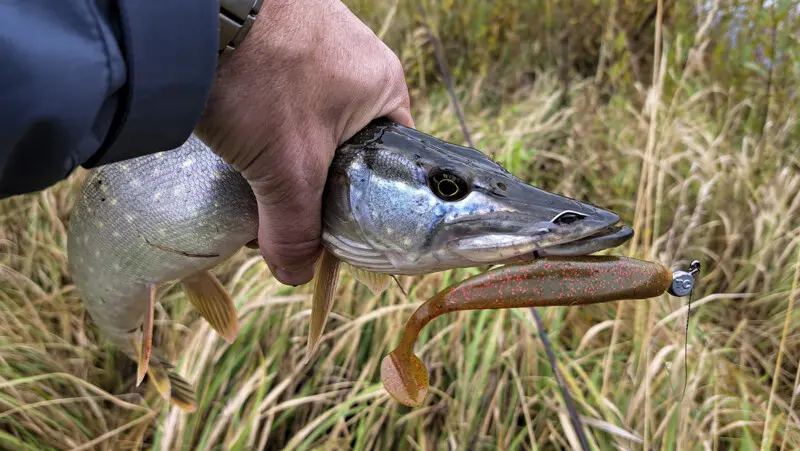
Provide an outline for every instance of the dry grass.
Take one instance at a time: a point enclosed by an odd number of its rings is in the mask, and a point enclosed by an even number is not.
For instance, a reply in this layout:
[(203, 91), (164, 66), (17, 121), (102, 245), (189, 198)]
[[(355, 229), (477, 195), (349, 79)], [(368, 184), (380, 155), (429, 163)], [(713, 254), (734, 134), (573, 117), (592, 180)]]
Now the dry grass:
[[(686, 338), (686, 300), (664, 296), (646, 301), (541, 310), (563, 372), (595, 449), (800, 449), (800, 354), (800, 308), (792, 305), (800, 290), (800, 163), (797, 95), (778, 95), (785, 86), (798, 85), (797, 18), (766, 11), (766, 24), (789, 23), (786, 71), (754, 76), (710, 75), (719, 50), (712, 38), (729, 15), (700, 16), (686, 34), (663, 27), (650, 83), (618, 85), (611, 69), (631, 62), (609, 57), (596, 77), (571, 77), (567, 85), (560, 69), (536, 71), (535, 82), (518, 77), (501, 84), (486, 71), (459, 75), (456, 38), (439, 32), (452, 55), (458, 90), (476, 145), (534, 185), (612, 208), (636, 228), (636, 240), (615, 252), (683, 266), (697, 257), (704, 265)], [(314, 368), (302, 369), (309, 312), (309, 286), (294, 288), (278, 285), (254, 252), (244, 251), (217, 272), (234, 297), (243, 327), (239, 339), (227, 346), (196, 314), (179, 291), (169, 291), (157, 313), (157, 337), (178, 359), (178, 370), (198, 387), (199, 411), (189, 416), (165, 405), (147, 383), (136, 389), (134, 366), (100, 341), (66, 274), (65, 231), (72, 202), (82, 174), (43, 192), (0, 202), (0, 447), (11, 449), (295, 449), (575, 449), (578, 443), (528, 310), (464, 312), (437, 319), (424, 329), (416, 348), (431, 372), (431, 392), (422, 408), (411, 410), (394, 403), (380, 385), (379, 361), (396, 344), (406, 318), (427, 296), (479, 269), (400, 278), (408, 298), (396, 287), (378, 298), (345, 274)], [(357, 9), (399, 52), (412, 75), (434, 67), (408, 4), (357, 4)], [(421, 130), (455, 142), (464, 142), (456, 117), (440, 85), (411, 78), (416, 123)], [(469, 17), (479, 4), (449, 6)], [(519, 18), (531, 12), (522, 3), (510, 3)], [(431, 13), (436, 28), (449, 17)]]

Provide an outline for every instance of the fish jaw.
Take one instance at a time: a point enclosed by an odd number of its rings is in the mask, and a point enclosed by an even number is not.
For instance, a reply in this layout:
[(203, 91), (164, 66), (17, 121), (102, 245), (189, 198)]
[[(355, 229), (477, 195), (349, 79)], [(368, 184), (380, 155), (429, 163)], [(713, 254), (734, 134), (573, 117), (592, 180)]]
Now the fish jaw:
[(449, 143), (387, 120), (379, 120), (367, 127), (339, 149), (339, 155), (331, 167), (324, 202), (323, 242), (330, 252), (348, 263), (374, 272), (398, 274), (421, 274), (456, 268), (530, 259), (546, 255), (585, 255), (622, 244), (633, 236), (630, 228), (615, 226), (621, 218), (612, 211), (534, 187), (511, 174), (478, 150)]
[(449, 250), (467, 260), (475, 263), (490, 264), (527, 256), (542, 256), (561, 251), (560, 255), (573, 252), (583, 255), (621, 244), (618, 240), (608, 239), (607, 235), (613, 235), (617, 238), (624, 238), (626, 233), (620, 233), (614, 226), (621, 220), (617, 214), (590, 204), (548, 192), (526, 184), (521, 181), (506, 182), (505, 196), (499, 198), (483, 193), (471, 193), (477, 197), (472, 203), (483, 205), (484, 211), (474, 211), (463, 219), (453, 219), (448, 225), (458, 232), (446, 243)]

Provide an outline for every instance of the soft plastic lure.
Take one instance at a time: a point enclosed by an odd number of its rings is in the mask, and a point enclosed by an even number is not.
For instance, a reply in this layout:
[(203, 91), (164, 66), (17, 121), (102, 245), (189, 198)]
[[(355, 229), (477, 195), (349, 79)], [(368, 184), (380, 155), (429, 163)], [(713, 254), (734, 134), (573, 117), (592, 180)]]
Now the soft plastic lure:
[(624, 257), (602, 256), (583, 256), (579, 257), (550, 257), (523, 264), (499, 267), (444, 289), (417, 309), (407, 323), (398, 347), (382, 360), (381, 371), (383, 384), (392, 397), (402, 404), (412, 407), (420, 406), (428, 391), (429, 377), (424, 364), (412, 351), (419, 332), (431, 321), (442, 314), (463, 310), (500, 309), (531, 307), (584, 305), (622, 300), (645, 299), (658, 296), (668, 291), (674, 295), (682, 296), (689, 291), (675, 291), (675, 282), (684, 288), (687, 282), (683, 271), (674, 273), (659, 263)]

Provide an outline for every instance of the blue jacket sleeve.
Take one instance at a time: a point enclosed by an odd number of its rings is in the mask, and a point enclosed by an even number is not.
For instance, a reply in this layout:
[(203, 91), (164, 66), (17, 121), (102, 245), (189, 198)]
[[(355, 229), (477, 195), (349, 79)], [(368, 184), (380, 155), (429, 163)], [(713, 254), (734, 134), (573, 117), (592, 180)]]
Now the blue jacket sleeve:
[(202, 114), (212, 83), (217, 62), (219, 0), (136, 0), (9, 0), (0, 2), (0, 198), (41, 190), (65, 178), (79, 165), (90, 167), (178, 147), (187, 139)]

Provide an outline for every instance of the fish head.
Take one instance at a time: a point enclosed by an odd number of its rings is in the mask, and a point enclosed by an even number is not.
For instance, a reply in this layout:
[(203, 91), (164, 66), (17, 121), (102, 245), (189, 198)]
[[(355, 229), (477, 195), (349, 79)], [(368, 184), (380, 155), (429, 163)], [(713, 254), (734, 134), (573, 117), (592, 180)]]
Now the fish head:
[(400, 274), (419, 274), (455, 268), (523, 261), (550, 255), (570, 256), (585, 255), (622, 244), (634, 234), (630, 228), (616, 226), (620, 219), (618, 215), (608, 210), (534, 187), (509, 172), (480, 151), (446, 142), (382, 118), (374, 122), (340, 147), (331, 168), (325, 194), (323, 238), (327, 249), (346, 262), (376, 272)]

